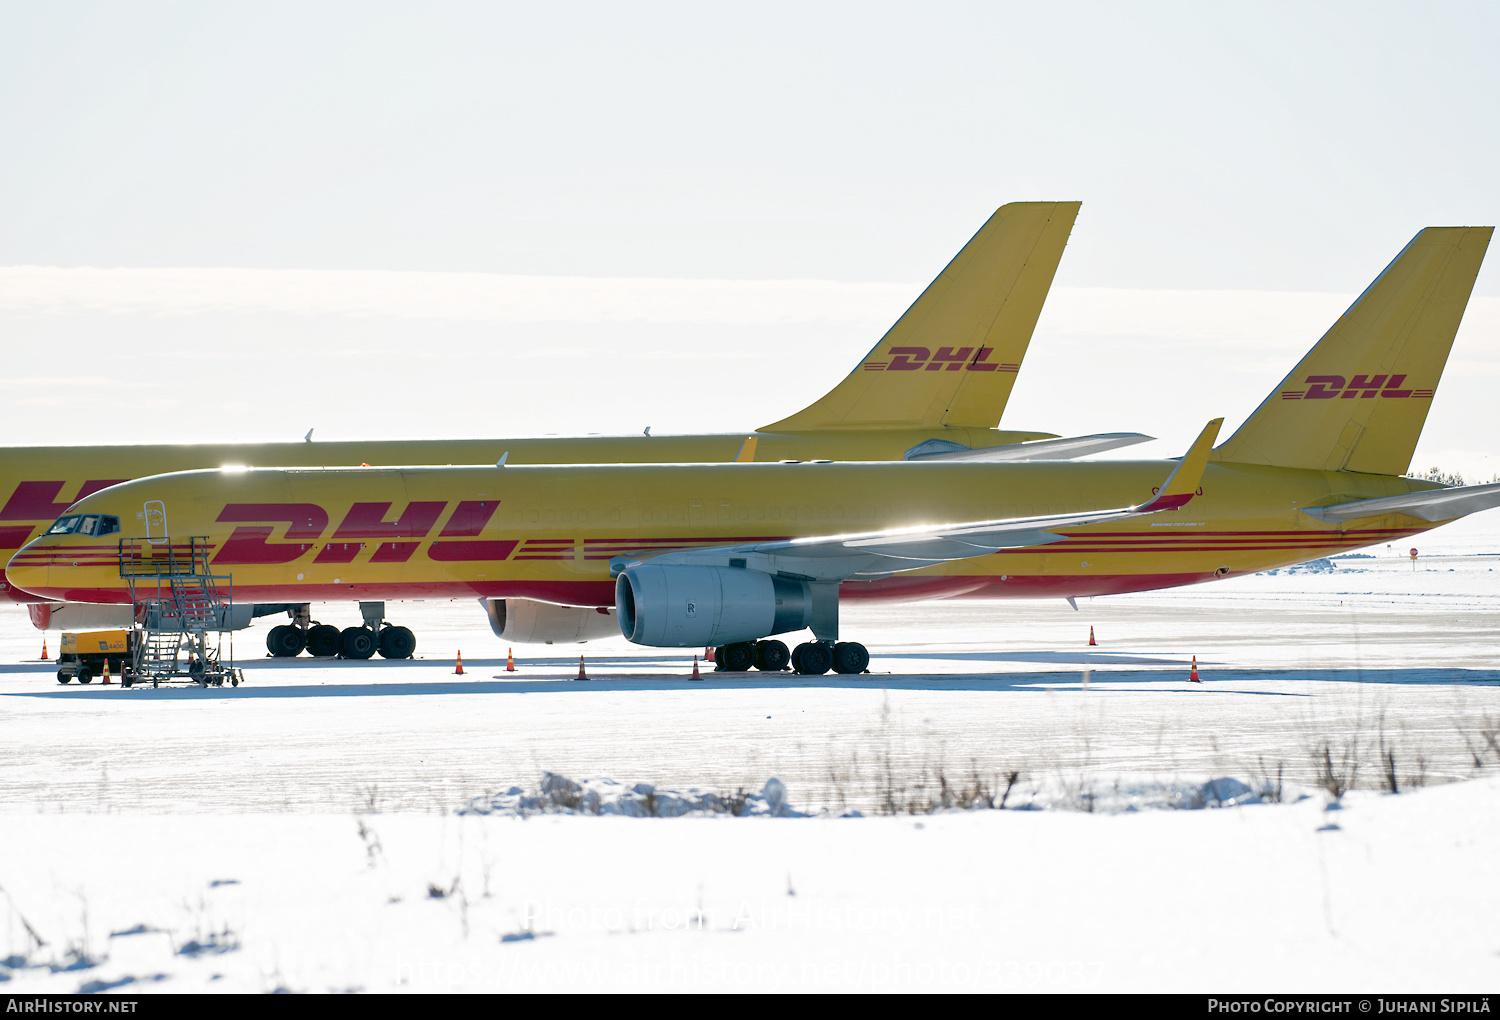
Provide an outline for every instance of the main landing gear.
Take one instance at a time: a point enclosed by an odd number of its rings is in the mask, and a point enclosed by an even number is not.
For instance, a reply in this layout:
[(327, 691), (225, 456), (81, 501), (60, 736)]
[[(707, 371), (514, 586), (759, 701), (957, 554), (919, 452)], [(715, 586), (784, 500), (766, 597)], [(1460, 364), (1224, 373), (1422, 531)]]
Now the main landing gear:
[(869, 653), (861, 643), (838, 641), (839, 615), (839, 581), (812, 581), (808, 586), (811, 599), (810, 627), (815, 640), (801, 644), (789, 653), (784, 643), (770, 639), (725, 645), (715, 651), (715, 671), (738, 672), (748, 670), (752, 665), (761, 671), (776, 672), (789, 668), (799, 675), (823, 675), (831, 669), (838, 674), (858, 674), (866, 672), (869, 664)]
[(752, 668), (767, 672), (780, 672), (789, 668), (800, 675), (823, 675), (831, 670), (840, 674), (858, 674), (867, 671), (870, 655), (863, 645), (856, 642), (813, 641), (801, 644), (789, 652), (785, 644), (777, 640), (763, 640), (755, 642), (740, 642), (715, 648), (715, 671), (742, 672)]
[(273, 657), (295, 657), (304, 650), (316, 657), (338, 656), (346, 659), (367, 660), (377, 652), (386, 659), (406, 659), (412, 657), (416, 643), (415, 635), (408, 628), (392, 625), (384, 620), (384, 602), (360, 602), (363, 625), (341, 629), (310, 620), (310, 607), (305, 604), (288, 611), (293, 623), (272, 628), (267, 637), (267, 649)]

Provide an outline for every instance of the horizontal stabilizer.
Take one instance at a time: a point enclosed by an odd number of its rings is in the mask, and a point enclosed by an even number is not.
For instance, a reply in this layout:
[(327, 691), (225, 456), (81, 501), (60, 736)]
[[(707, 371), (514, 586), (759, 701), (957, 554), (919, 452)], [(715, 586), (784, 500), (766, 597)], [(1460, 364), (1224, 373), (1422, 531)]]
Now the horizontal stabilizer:
[(980, 449), (940, 450), (928, 453), (910, 452), (905, 459), (915, 461), (957, 462), (1012, 462), (1068, 460), (1151, 441), (1155, 438), (1137, 433), (1110, 433), (1076, 437), (1042, 440)]
[(1451, 520), (1484, 510), (1500, 506), (1500, 483), (1436, 489), (1302, 510), (1308, 515), (1329, 523), (1335, 523), (1399, 513), (1431, 522)]

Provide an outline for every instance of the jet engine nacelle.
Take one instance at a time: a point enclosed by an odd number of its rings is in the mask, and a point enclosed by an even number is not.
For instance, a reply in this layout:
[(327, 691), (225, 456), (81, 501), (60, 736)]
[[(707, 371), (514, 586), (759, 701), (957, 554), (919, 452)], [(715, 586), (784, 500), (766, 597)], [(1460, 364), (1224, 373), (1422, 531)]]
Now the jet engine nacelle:
[(644, 564), (629, 567), (616, 578), (616, 605), (620, 631), (633, 643), (661, 647), (688, 647), (717, 645), (756, 640), (774, 634), (802, 629), (810, 625), (812, 605), (809, 584), (749, 569), (702, 566)]
[(509, 643), (526, 644), (582, 643), (592, 639), (618, 636), (620, 632), (613, 611), (605, 608), (571, 607), (523, 599), (483, 599), (492, 630), (497, 637)]

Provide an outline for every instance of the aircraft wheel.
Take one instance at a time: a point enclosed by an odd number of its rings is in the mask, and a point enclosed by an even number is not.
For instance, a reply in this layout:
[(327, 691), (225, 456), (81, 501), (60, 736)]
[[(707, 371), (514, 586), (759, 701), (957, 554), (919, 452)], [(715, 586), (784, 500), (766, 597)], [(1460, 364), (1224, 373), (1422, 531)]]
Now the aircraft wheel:
[(414, 635), (407, 627), (393, 626), (382, 630), (378, 643), (381, 656), (387, 659), (407, 659), (412, 657), (416, 643)]
[(80, 665), (75, 675), (80, 684), (88, 684), (92, 682), (93, 678), (92, 673), (86, 665)]
[(341, 634), (338, 628), (328, 625), (318, 624), (307, 631), (306, 649), (310, 655), (317, 657), (328, 657), (337, 655), (341, 647)]
[(57, 679), (60, 684), (66, 684), (70, 682), (72, 678), (71, 675), (61, 670), (59, 670), (56, 675)]
[(827, 673), (833, 664), (833, 652), (822, 642), (808, 642), (798, 646), (792, 656), (792, 664), (795, 671), (803, 675), (821, 675)]
[(763, 640), (755, 643), (755, 667), (761, 671), (778, 672), (785, 669), (790, 659), (790, 653), (785, 644), (777, 640)]
[(367, 660), (375, 653), (377, 645), (376, 637), (371, 631), (363, 627), (350, 627), (341, 632), (341, 652), (344, 659), (357, 660)]
[(833, 668), (836, 673), (843, 674), (857, 674), (865, 672), (869, 663), (869, 654), (866, 648), (861, 644), (853, 642), (842, 642), (835, 645), (833, 651)]
[(306, 644), (307, 637), (301, 629), (288, 625), (280, 625), (271, 629), (267, 635), (267, 649), (273, 657), (294, 657), (301, 653)]
[(749, 670), (754, 662), (755, 658), (755, 647), (749, 642), (739, 642), (723, 646), (716, 654), (716, 663), (722, 663), (724, 671), (740, 672)]

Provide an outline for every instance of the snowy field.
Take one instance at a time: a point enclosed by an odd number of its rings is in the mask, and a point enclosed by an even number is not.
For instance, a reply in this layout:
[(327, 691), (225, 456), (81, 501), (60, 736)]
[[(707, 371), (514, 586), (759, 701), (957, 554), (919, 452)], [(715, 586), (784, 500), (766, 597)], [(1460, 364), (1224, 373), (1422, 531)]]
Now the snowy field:
[[(7, 991), (660, 989), (1486, 991), (1500, 979), (1500, 535), (1484, 516), (1416, 540), (1423, 551), (1414, 571), (1404, 549), (1188, 589), (1094, 600), (845, 607), (843, 633), (870, 646), (872, 673), (858, 678), (690, 674), (693, 655), (639, 649), (619, 639), (582, 646), (590, 680), (576, 681), (578, 647), (518, 647), (515, 673), (473, 602), (392, 604), (387, 616), (417, 632), (419, 658), (403, 663), (263, 659), (266, 622), (234, 639), (247, 684), (218, 690), (59, 686), (22, 611), (0, 612), (0, 986)], [(557, 795), (542, 810), (535, 795), (546, 771), (616, 794), (612, 806)], [(621, 817), (616, 808), (671, 814), (689, 789), (699, 802), (740, 807), (749, 816)], [(327, 605), (313, 615), (347, 627), (356, 607)], [(785, 785), (785, 805), (758, 797), (773, 776)], [(1330, 784), (1356, 787), (1330, 811)], [(942, 806), (1003, 801), (1005, 811)], [(1203, 683), (1187, 681), (1194, 655)]]

